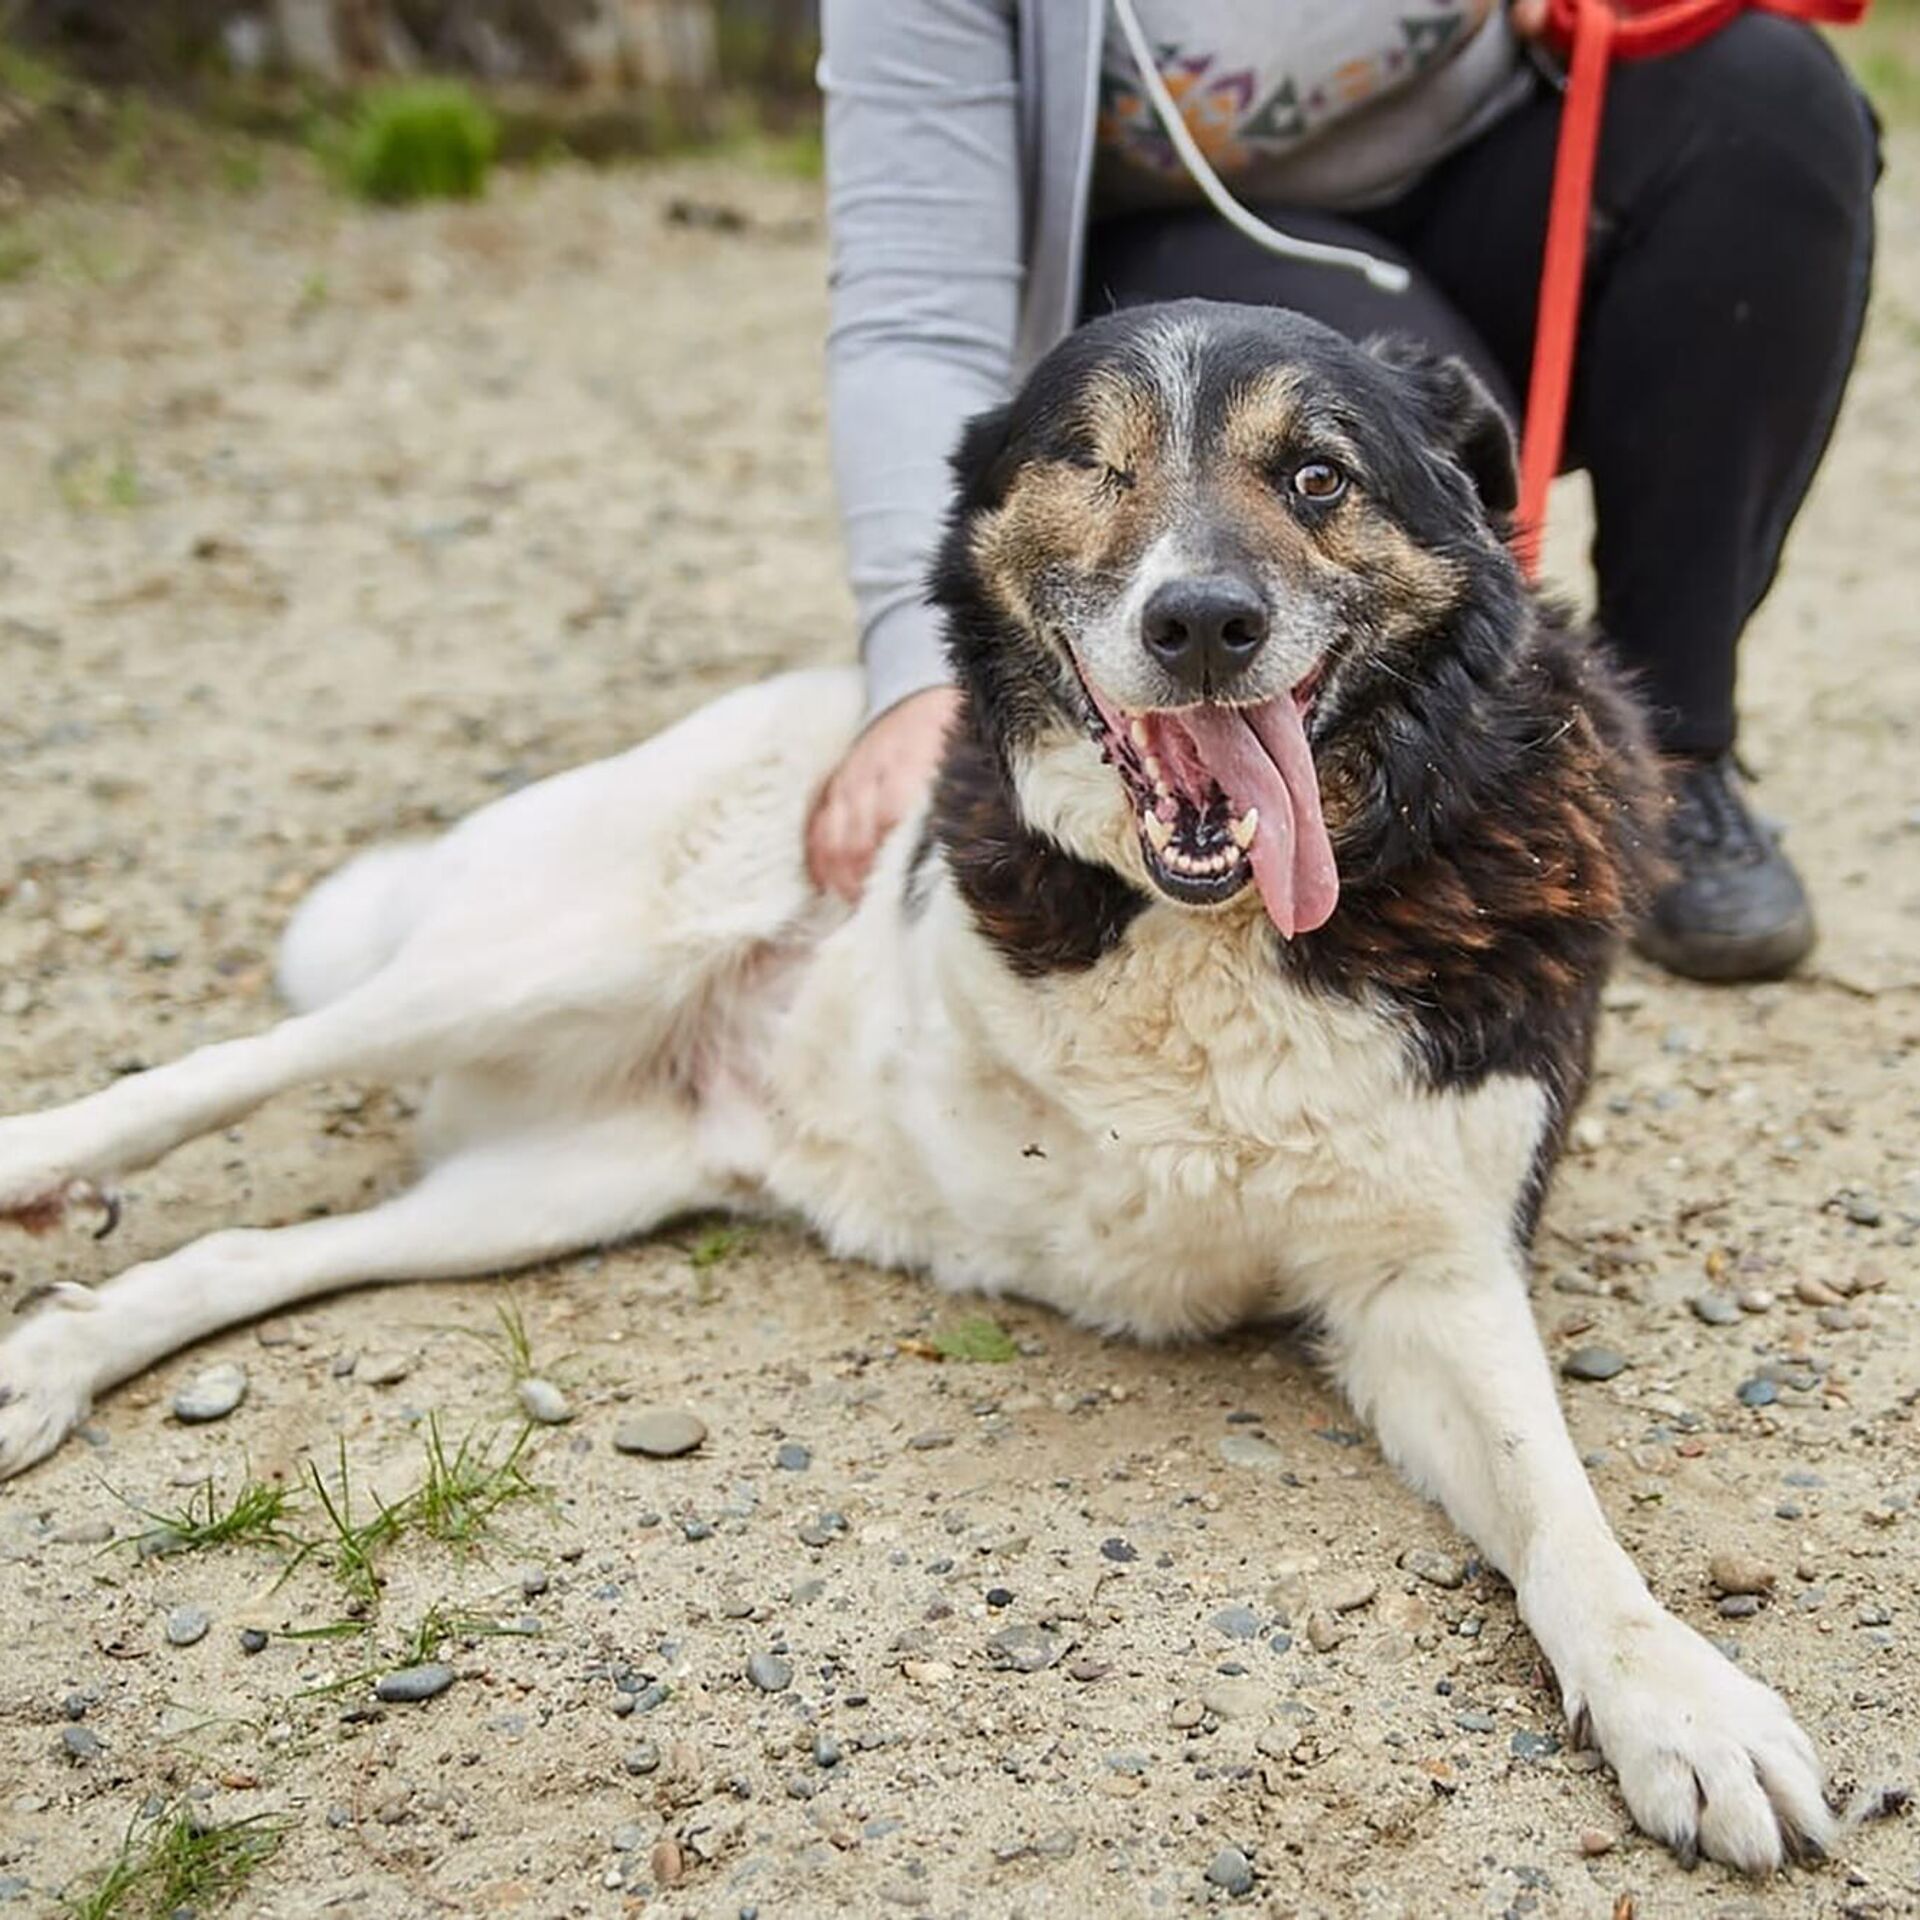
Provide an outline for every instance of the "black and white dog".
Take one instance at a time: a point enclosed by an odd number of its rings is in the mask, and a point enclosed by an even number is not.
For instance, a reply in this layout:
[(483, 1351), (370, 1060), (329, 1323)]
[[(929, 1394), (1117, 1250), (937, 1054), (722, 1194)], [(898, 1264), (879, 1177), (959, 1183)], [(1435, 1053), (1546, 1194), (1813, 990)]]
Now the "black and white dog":
[(1166, 1340), (1284, 1311), (1316, 1322), (1333, 1372), (1393, 1458), (1509, 1578), (1579, 1734), (1606, 1753), (1639, 1825), (1677, 1848), (1762, 1871), (1831, 1837), (1816, 1756), (1779, 1699), (1658, 1605), (1609, 1530), (1565, 1430), (1526, 1298), (1524, 1247), (1587, 1068), (1603, 972), (1655, 866), (1656, 789), (1632, 707), (1595, 653), (1525, 591), (1502, 540), (1515, 484), (1507, 426), (1463, 367), (1412, 351), (1364, 350), (1286, 314), (1193, 303), (1114, 316), (1082, 329), (965, 438), (937, 580), (966, 711), (929, 804), (890, 837), (857, 911), (811, 889), (800, 851), (810, 800), (859, 725), (854, 671), (799, 673), (728, 695), (642, 747), (494, 803), (437, 842), (370, 854), (319, 888), (289, 930), (280, 975), (297, 1017), (43, 1114), (0, 1121), (0, 1212), (30, 1226), (292, 1084), (329, 1075), (431, 1078), (421, 1182), (367, 1213), (209, 1236), (92, 1291), (65, 1289), (0, 1346), (0, 1473), (53, 1449), (100, 1391), (213, 1330), (347, 1284), (486, 1273), (637, 1234), (692, 1208), (798, 1212), (838, 1254), (924, 1270), (942, 1287), (1020, 1293), (1095, 1326)]

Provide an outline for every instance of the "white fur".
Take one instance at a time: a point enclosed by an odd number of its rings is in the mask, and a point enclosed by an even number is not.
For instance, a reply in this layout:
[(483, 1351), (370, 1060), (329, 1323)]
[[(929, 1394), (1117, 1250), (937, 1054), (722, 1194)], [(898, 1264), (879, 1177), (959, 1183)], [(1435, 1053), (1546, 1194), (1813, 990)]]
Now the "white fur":
[[(41, 1311), (0, 1346), (0, 1473), (17, 1471), (56, 1446), (101, 1390), (215, 1329), (349, 1283), (490, 1272), (633, 1234), (695, 1206), (797, 1209), (840, 1254), (924, 1269), (941, 1286), (1022, 1293), (1102, 1328), (1161, 1339), (1292, 1308), (1318, 1317), (1339, 1379), (1397, 1462), (1506, 1572), (1573, 1713), (1587, 1715), (1643, 1827), (1757, 1871), (1782, 1859), (1781, 1815), (1814, 1840), (1830, 1834), (1814, 1756), (1780, 1702), (1658, 1607), (1610, 1534), (1564, 1429), (1525, 1295), (1512, 1221), (1547, 1114), (1534, 1082), (1496, 1077), (1469, 1094), (1424, 1091), (1389, 1011), (1316, 998), (1282, 983), (1258, 911), (1149, 908), (1097, 968), (1019, 979), (981, 937), (943, 866), (913, 914), (899, 905), (918, 821), (894, 833), (857, 911), (827, 904), (807, 884), (800, 855), (806, 807), (858, 724), (856, 675), (793, 675), (726, 697), (630, 754), (562, 776), (483, 809), (432, 846), (370, 856), (316, 892), (289, 934), (282, 975), (301, 1012), (268, 1033), (212, 1047), (46, 1114), (0, 1121), (0, 1213), (28, 1211), (114, 1179), (293, 1084), (328, 1074), (430, 1077), (424, 1179), (401, 1197), (356, 1216), (213, 1235)], [(1088, 745), (1074, 742), (1033, 758), (1018, 774), (1027, 814), (1069, 847), (1138, 866), (1125, 797)]]

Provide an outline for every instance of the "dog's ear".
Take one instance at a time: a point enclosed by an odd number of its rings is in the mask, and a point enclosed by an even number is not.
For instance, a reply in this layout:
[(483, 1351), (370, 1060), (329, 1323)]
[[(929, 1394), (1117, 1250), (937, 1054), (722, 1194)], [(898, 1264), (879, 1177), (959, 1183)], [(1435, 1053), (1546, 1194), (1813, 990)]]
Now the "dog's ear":
[(1011, 403), (980, 412), (968, 421), (950, 463), (956, 482), (958, 506), (962, 512), (990, 509), (1000, 503), (1012, 478), (1015, 463), (1010, 456)]
[(1490, 389), (1464, 359), (1440, 353), (1403, 335), (1369, 340), (1367, 349), (1402, 376), (1413, 389), (1435, 441), (1468, 474), (1488, 515), (1512, 514), (1518, 503), (1518, 475), (1515, 437), (1510, 419)]

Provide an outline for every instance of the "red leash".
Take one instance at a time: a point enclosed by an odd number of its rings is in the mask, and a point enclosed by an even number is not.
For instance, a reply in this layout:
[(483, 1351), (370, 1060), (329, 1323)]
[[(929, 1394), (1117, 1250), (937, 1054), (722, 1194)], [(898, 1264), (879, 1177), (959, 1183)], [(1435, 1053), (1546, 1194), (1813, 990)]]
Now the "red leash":
[(1613, 58), (1637, 59), (1679, 52), (1717, 31), (1750, 7), (1807, 22), (1850, 25), (1864, 16), (1870, 0), (1620, 0), (1619, 11), (1613, 0), (1549, 0), (1547, 40), (1569, 57), (1565, 97), (1554, 172), (1522, 446), (1520, 496), (1513, 544), (1527, 576), (1536, 576), (1550, 482), (1558, 471), (1574, 364), (1595, 165), (1609, 69)]

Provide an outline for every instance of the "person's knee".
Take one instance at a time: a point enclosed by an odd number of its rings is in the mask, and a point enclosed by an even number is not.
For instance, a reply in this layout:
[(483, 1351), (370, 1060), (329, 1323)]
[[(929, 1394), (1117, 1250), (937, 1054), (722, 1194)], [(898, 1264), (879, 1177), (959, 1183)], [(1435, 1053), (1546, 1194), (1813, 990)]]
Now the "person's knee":
[(1785, 207), (1804, 194), (1815, 196), (1823, 211), (1854, 220), (1866, 219), (1879, 166), (1878, 128), (1864, 96), (1819, 33), (1802, 23), (1759, 12), (1747, 12), (1675, 62), (1671, 78), (1682, 94), (1673, 105), (1691, 118), (1700, 138), (1695, 161), (1720, 167), (1746, 182), (1750, 190), (1784, 196)]

